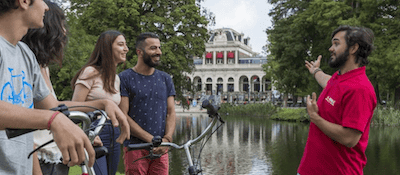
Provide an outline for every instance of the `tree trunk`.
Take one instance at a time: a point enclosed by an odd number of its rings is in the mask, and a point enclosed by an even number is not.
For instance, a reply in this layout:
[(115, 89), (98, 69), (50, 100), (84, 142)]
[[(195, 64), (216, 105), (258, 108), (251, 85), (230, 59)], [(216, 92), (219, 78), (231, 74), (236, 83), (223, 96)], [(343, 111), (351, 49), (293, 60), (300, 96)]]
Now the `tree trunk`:
[(376, 97), (378, 102), (378, 103), (382, 105), (382, 101), (380, 97), (379, 87), (378, 83), (376, 83), (375, 88)]
[(286, 92), (283, 97), (283, 105), (282, 103), (283, 107), (287, 107), (288, 96)]
[(397, 103), (399, 102), (400, 96), (400, 87), (398, 87), (395, 89), (394, 102), (395, 106), (397, 107), (398, 106)]
[(297, 95), (293, 95), (293, 107), (297, 106), (298, 96)]

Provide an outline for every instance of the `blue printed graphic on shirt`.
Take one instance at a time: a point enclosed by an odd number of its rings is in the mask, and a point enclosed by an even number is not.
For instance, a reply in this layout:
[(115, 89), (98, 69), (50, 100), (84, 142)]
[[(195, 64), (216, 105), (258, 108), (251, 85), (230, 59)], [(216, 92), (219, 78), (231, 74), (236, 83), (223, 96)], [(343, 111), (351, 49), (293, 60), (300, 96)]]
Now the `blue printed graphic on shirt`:
[[(175, 95), (174, 85), (171, 77), (167, 73), (157, 70), (152, 75), (148, 76), (142, 75), (135, 72), (131, 69), (127, 69), (119, 74), (121, 82), (121, 96), (129, 97), (129, 115), (140, 127), (154, 136), (164, 136), (165, 132), (165, 121), (167, 113), (167, 97)], [(131, 140), (123, 142), (125, 146), (132, 143), (141, 143), (142, 141), (135, 137), (131, 136)]]
[(0, 100), (16, 105), (26, 106), (29, 108), (33, 108), (32, 87), (33, 86), (26, 81), (25, 80), (25, 72), (23, 71), (22, 70), (20, 74), (13, 74), (13, 70), (12, 68), (8, 68), (9, 71), (11, 76), (9, 81), (5, 83), (1, 90), (1, 93)]

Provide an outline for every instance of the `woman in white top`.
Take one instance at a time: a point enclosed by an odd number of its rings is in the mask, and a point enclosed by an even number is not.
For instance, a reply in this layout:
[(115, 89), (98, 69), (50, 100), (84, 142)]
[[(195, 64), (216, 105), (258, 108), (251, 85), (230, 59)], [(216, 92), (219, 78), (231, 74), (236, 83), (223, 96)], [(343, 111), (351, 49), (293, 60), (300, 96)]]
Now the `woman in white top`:
[[(99, 38), (91, 55), (87, 63), (80, 69), (72, 80), (71, 85), (74, 90), (72, 101), (87, 101), (106, 98), (114, 101), (117, 105), (121, 102), (120, 89), (120, 80), (116, 72), (116, 68), (118, 64), (123, 63), (126, 59), (126, 55), (129, 50), (126, 44), (126, 41), (124, 35), (117, 31), (111, 30), (102, 33)], [(120, 144), (115, 141), (118, 137), (120, 132), (118, 128), (114, 128), (110, 125), (106, 125), (100, 135), (100, 137), (103, 143), (108, 149), (109, 154), (105, 157), (97, 159), (94, 168), (97, 174), (109, 174), (108, 171), (112, 174), (116, 173), (119, 161), (120, 149)]]
[[(44, 2), (48, 5), (49, 9), (45, 14), (44, 21), (44, 27), (37, 29), (29, 29), (26, 35), (21, 40), (28, 45), (35, 55), (38, 62), (41, 68), (41, 73), (52, 95), (57, 98), (51, 83), (48, 65), (52, 63), (56, 63), (61, 67), (64, 49), (67, 43), (67, 30), (64, 12), (58, 5), (52, 2), (45, 0)], [(34, 159), (33, 174), (53, 175), (67, 175), (69, 171), (69, 167), (67, 165), (63, 164), (61, 160), (62, 156), (61, 152), (55, 142), (53, 142), (38, 150), (34, 155)], [(53, 135), (47, 130), (38, 130), (33, 133), (35, 147), (40, 146), (53, 139)], [(94, 141), (94, 146), (101, 146), (102, 144), (99, 139)]]

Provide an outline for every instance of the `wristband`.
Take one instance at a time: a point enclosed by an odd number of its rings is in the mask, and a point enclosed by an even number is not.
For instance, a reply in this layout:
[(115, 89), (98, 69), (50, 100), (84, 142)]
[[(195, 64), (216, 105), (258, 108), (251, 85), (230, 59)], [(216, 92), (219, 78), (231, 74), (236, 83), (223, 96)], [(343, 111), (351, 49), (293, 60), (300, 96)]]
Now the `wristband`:
[(57, 112), (53, 113), (47, 124), (47, 130), (51, 130), (50, 129), (51, 124), (54, 119), (60, 112), (61, 111), (55, 111)]
[(323, 71), (319, 68), (318, 68), (314, 70), (313, 75), (315, 79), (315, 74), (320, 71)]
[(163, 138), (165, 138), (167, 141), (172, 143), (172, 138), (168, 136), (165, 135)]

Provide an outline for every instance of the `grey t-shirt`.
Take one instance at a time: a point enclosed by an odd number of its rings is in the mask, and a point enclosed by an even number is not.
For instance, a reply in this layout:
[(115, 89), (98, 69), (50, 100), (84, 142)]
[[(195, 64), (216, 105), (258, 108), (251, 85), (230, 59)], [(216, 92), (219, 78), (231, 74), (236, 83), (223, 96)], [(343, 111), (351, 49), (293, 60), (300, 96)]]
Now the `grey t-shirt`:
[[(40, 71), (40, 67), (36, 60), (35, 56), (26, 44), (20, 42), (15, 46), (8, 42), (7, 40), (0, 36), (0, 100), (16, 105), (28, 108), (33, 108), (33, 103), (43, 100), (50, 93), (42, 76)], [(4, 131), (0, 131), (0, 173), (1, 175), (5, 174), (22, 175), (32, 174), (32, 157), (27, 159), (28, 155), (33, 149), (33, 137), (32, 133), (26, 134), (12, 139), (8, 139)]]

